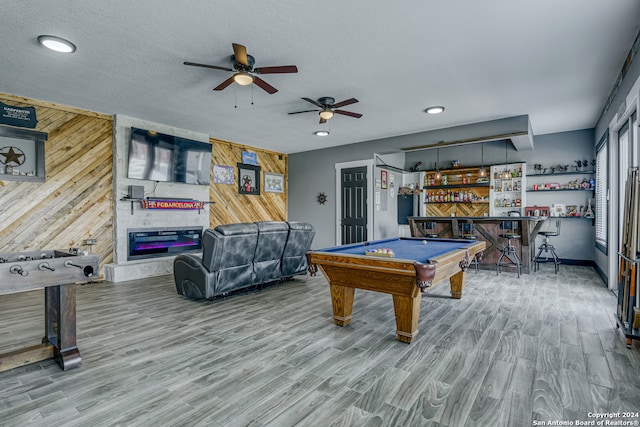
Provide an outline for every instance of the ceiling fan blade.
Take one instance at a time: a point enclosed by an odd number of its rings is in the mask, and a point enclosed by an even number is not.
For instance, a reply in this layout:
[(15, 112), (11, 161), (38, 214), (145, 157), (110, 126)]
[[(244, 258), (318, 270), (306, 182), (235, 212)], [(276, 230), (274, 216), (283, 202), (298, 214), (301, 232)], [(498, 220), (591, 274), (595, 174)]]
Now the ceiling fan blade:
[(221, 70), (226, 71), (233, 71), (233, 70), (229, 68), (211, 65), (195, 63), (191, 62), (185, 62), (182, 64), (190, 66), (195, 66), (208, 68)]
[(224, 89), (230, 85), (234, 82), (234, 80), (233, 76), (224, 81), (213, 89), (215, 91), (219, 91)]
[(246, 47), (242, 45), (234, 43), (232, 43), (233, 48), (234, 52), (235, 60), (239, 63), (243, 65), (248, 66), (248, 59), (247, 54)]
[(311, 112), (318, 112), (318, 110), (303, 110), (305, 111), (300, 111), (288, 113), (288, 114), (292, 115), (290, 114), (295, 114)]
[(321, 108), (324, 108), (324, 106), (316, 101), (309, 98), (301, 98), (304, 100), (317, 106)]
[(358, 118), (362, 117), (362, 114), (358, 113), (351, 112), (342, 110), (334, 110), (334, 113), (352, 117), (354, 118)]
[(279, 66), (263, 67), (255, 68), (253, 71), (260, 74), (266, 74), (289, 73), (296, 73), (299, 71), (295, 65), (288, 65), (286, 66)]
[(323, 124), (327, 122), (327, 120), (321, 117), (320, 116), (319, 124)]
[(334, 103), (333, 108), (339, 108), (359, 102), (357, 99), (353, 98), (351, 98), (335, 104)]
[(263, 80), (256, 76), (252, 76), (254, 77), (254, 84), (255, 84), (259, 87), (267, 92), (267, 93), (272, 94), (276, 93), (278, 90)]

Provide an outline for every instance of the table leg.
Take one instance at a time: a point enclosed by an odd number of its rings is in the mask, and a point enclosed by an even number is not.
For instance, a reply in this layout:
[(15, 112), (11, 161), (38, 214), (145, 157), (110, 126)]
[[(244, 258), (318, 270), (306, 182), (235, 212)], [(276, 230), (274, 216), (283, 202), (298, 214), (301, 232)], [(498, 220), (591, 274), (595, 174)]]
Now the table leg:
[(80, 366), (81, 359), (76, 340), (76, 294), (75, 284), (68, 284), (49, 287), (45, 288), (45, 336), (42, 343), (53, 344), (54, 354), (58, 363), (64, 371), (70, 369)]
[(416, 297), (393, 295), (393, 299), (396, 322), (396, 331), (398, 340), (407, 343), (411, 343), (413, 338), (418, 334), (418, 325), (420, 310), (421, 296), (420, 292)]
[(455, 274), (450, 277), (450, 286), (452, 298), (460, 299), (462, 295), (465, 281), (466, 277), (466, 268), (462, 268), (459, 272)]
[(330, 287), (332, 300), (333, 314), (335, 324), (342, 326), (347, 326), (351, 321), (354, 296), (354, 288), (350, 287), (340, 286), (331, 284)]

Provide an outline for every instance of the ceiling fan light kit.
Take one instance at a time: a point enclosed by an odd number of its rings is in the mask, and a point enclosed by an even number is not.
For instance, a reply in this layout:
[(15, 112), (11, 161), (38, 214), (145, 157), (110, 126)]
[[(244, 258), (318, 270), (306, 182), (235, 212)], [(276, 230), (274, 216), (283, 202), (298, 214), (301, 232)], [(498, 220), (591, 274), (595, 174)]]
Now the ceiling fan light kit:
[(324, 109), (319, 112), (319, 115), (322, 119), (327, 120), (331, 119), (334, 115), (333, 111), (332, 111), (328, 109)]
[(238, 72), (233, 76), (233, 80), (238, 84), (243, 86), (247, 86), (253, 83), (254, 81), (254, 77), (249, 74), (245, 72)]

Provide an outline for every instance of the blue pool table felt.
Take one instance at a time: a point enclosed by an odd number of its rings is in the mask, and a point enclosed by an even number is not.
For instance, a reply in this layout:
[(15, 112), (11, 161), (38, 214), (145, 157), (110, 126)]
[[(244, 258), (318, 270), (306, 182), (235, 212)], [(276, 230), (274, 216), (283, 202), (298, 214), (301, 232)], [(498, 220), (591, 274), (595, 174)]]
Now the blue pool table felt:
[[(317, 250), (317, 252), (332, 252), (338, 254), (365, 255), (365, 251), (370, 251), (378, 249), (390, 249), (395, 253), (394, 258), (413, 260), (424, 263), (435, 258), (450, 252), (464, 247), (475, 242), (472, 240), (447, 240), (412, 238), (392, 238), (335, 247)], [(426, 246), (422, 241), (427, 241)]]

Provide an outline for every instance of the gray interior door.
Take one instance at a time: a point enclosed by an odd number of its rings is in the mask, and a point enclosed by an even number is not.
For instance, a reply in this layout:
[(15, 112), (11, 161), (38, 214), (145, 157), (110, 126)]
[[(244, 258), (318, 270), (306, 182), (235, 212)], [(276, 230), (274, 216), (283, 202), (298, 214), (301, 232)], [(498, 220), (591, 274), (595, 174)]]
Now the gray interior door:
[(342, 244), (347, 244), (365, 241), (367, 237), (367, 210), (366, 206), (367, 194), (367, 167), (360, 167), (341, 169), (342, 214), (341, 215), (342, 239)]

